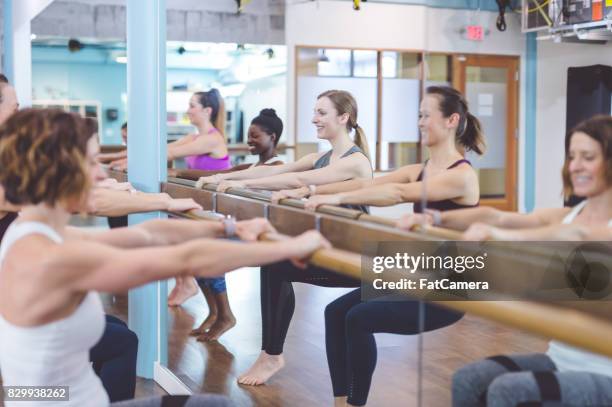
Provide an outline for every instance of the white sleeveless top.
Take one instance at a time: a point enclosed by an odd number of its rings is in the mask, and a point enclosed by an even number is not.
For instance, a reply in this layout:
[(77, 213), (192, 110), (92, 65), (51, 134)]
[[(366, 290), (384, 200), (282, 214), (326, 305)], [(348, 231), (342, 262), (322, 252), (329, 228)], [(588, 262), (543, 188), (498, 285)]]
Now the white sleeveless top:
[[(278, 156), (274, 156), (267, 160), (263, 163), (260, 165), (267, 165), (279, 160)], [(257, 161), (256, 163), (252, 163), (248, 169), (255, 168), (257, 165)]]
[[(546, 353), (555, 364), (559, 371), (582, 371), (600, 374), (612, 377), (612, 359), (604, 356), (593, 353), (556, 341), (550, 341), (547, 353)], [(586, 205), (587, 201), (586, 199), (573, 208), (567, 216), (562, 221), (563, 224), (569, 224), (573, 222), (576, 217)], [(608, 227), (612, 227), (612, 218), (608, 223)]]
[[(4, 386), (69, 386), (69, 401), (61, 402), (40, 401), (36, 402), (17, 401), (4, 403), (7, 407), (46, 406), (108, 406), (110, 402), (99, 378), (95, 374), (89, 362), (89, 351), (100, 339), (104, 331), (105, 319), (101, 301), (97, 292), (89, 292), (75, 311), (67, 317), (40, 326), (22, 327), (11, 324), (0, 315), (0, 369)], [(28, 235), (35, 234), (43, 235), (57, 243), (61, 243), (62, 239), (53, 229), (42, 223), (34, 222), (14, 223), (8, 228), (0, 247), (0, 274), (1, 263), (10, 247), (18, 240)]]

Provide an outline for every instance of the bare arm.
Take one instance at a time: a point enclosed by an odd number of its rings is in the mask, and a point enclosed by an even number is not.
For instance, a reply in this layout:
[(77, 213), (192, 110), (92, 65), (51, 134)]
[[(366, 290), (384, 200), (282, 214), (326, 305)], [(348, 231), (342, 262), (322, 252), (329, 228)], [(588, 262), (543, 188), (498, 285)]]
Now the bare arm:
[[(251, 164), (241, 164), (226, 170), (209, 170), (187, 169), (169, 169), (168, 174), (169, 176), (193, 180), (196, 181), (202, 177), (206, 177), (218, 174), (224, 174), (239, 171), (246, 170), (252, 167)], [(265, 166), (270, 166), (283, 165), (282, 161), (276, 161), (269, 164), (262, 164)]]
[(612, 228), (606, 227), (590, 227), (578, 224), (557, 224), (527, 229), (505, 229), (480, 223), (475, 223), (463, 235), (464, 240), (477, 240), (520, 241), (608, 241), (612, 241)]
[(93, 231), (80, 228), (67, 228), (66, 236), (67, 240), (76, 241), (89, 241), (122, 248), (134, 248), (150, 246), (172, 245), (194, 239), (224, 237), (224, 225), (217, 221), (202, 221), (182, 220), (154, 219), (134, 226), (101, 231)]
[(133, 193), (126, 191), (115, 190), (106, 188), (95, 188), (92, 190), (89, 213), (98, 216), (121, 216), (133, 213), (167, 210), (174, 208), (178, 211), (182, 211), (192, 209), (201, 209), (201, 206), (190, 199), (174, 199), (167, 194), (163, 193), (147, 193), (139, 192)]
[(381, 185), (389, 183), (405, 183), (412, 182), (416, 179), (415, 172), (418, 174), (419, 168), (423, 166), (420, 164), (414, 165), (401, 167), (386, 175), (369, 179), (352, 180), (321, 185), (316, 186), (316, 194), (333, 194), (337, 193), (357, 190), (376, 185)]
[(223, 139), (221, 135), (215, 134), (217, 135), (210, 135), (206, 137), (193, 137), (189, 140), (179, 143), (178, 142), (169, 144), (167, 150), (167, 159), (170, 161), (175, 159), (192, 155), (208, 154), (213, 152), (223, 144)]
[(292, 172), (306, 171), (312, 168), (319, 155), (315, 153), (312, 153), (305, 156), (295, 162), (272, 166), (259, 166), (235, 172), (215, 175), (207, 177), (203, 177), (199, 179), (196, 185), (196, 188), (200, 188), (206, 183), (218, 183), (225, 180), (243, 180), (266, 177)]
[(102, 153), (97, 156), (98, 160), (103, 163), (107, 163), (113, 161), (125, 158), (127, 158), (127, 150), (128, 149), (112, 153)]
[(123, 291), (153, 281), (166, 279), (178, 275), (196, 275), (206, 277), (218, 276), (243, 266), (262, 265), (294, 257), (302, 257), (327, 244), (318, 233), (308, 232), (300, 237), (281, 242), (251, 243), (239, 243), (221, 240), (199, 239), (173, 246), (124, 250), (93, 242), (68, 242), (59, 245), (41, 244), (42, 236), (37, 244), (32, 244), (34, 239), (27, 239), (31, 246), (38, 246), (44, 257), (37, 261), (43, 268), (50, 284), (79, 292), (92, 290), (112, 292)]
[(508, 212), (488, 207), (480, 207), (441, 212), (441, 226), (458, 230), (465, 230), (474, 223), (478, 222), (502, 228), (514, 229), (542, 227), (560, 222), (564, 215), (568, 213), (569, 208), (562, 208), (540, 209), (528, 214), (524, 214), (513, 212)]
[[(422, 199), (424, 192), (427, 199), (434, 201), (463, 198), (470, 193), (470, 189), (477, 185), (476, 174), (470, 169), (461, 169), (449, 170), (429, 178), (425, 191), (423, 182), (397, 183), (389, 183), (381, 182), (365, 188), (331, 195), (314, 195), (305, 205), (307, 209), (314, 210), (318, 206), (324, 204), (336, 205), (347, 204), (357, 204), (379, 206), (389, 206), (406, 202), (416, 202)], [(394, 178), (388, 176), (387, 181)], [(399, 178), (396, 174), (395, 178)]]
[(221, 183), (218, 189), (222, 191), (226, 189), (224, 185), (228, 187), (237, 186), (237, 187), (256, 188), (270, 190), (276, 190), (292, 188), (298, 188), (312, 184), (316, 185), (325, 184), (359, 178), (371, 177), (371, 169), (368, 159), (361, 155), (356, 154), (341, 159), (326, 167), (300, 172), (282, 174), (276, 176), (240, 181), (235, 184), (230, 182), (226, 184)]

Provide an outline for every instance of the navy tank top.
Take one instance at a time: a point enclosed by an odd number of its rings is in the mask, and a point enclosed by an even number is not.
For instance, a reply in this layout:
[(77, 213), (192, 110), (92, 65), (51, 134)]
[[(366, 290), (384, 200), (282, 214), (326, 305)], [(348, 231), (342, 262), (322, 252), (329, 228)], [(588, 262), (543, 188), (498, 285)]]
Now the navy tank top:
[[(332, 153), (332, 149), (321, 156), (313, 165), (313, 169), (319, 169), (325, 167), (329, 165)], [(364, 205), (355, 205), (345, 204), (340, 206), (349, 209), (358, 210), (362, 212), (369, 213), (368, 206)], [(355, 145), (342, 155), (341, 158), (344, 158), (355, 153), (365, 154), (359, 147)]]
[[(474, 205), (470, 205), (460, 204), (448, 199), (444, 200), (427, 202), (427, 208), (436, 210), (441, 211), (460, 209), (466, 208), (477, 207), (478, 203)], [(466, 163), (471, 166), (471, 164), (468, 160), (464, 159), (460, 159), (452, 164), (446, 169), (452, 169), (463, 163)], [(423, 213), (423, 207), (421, 202), (415, 202), (413, 208), (414, 213)], [(422, 181), (423, 173), (427, 160), (417, 178), (417, 182)]]

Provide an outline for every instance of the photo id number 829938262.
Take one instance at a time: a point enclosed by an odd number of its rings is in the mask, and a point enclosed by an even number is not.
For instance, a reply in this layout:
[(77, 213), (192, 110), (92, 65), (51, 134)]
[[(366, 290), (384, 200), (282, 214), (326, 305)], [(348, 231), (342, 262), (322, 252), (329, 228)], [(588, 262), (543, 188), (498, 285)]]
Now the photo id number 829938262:
[(3, 386), (4, 400), (7, 401), (69, 401), (69, 390), (68, 386)]

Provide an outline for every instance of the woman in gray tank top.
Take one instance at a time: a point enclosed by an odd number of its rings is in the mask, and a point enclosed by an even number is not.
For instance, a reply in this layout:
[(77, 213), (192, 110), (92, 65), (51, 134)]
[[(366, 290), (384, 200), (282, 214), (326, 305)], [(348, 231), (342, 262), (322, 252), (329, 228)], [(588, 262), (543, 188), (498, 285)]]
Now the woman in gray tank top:
[[(357, 123), (357, 104), (351, 93), (340, 90), (331, 90), (323, 93), (317, 98), (312, 122), (316, 126), (318, 138), (328, 141), (331, 145), (332, 149), (324, 153), (313, 153), (305, 156), (295, 162), (271, 167), (258, 167), (226, 174), (221, 174), (200, 178), (195, 186), (200, 187), (206, 183), (219, 183), (218, 191), (222, 192), (231, 187), (242, 188), (252, 188), (270, 190), (277, 190), (304, 187), (348, 180), (372, 178), (372, 169), (368, 156), (367, 142), (363, 130)], [(354, 131), (354, 142), (349, 134)]]

